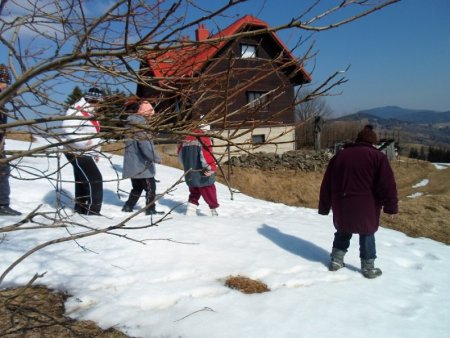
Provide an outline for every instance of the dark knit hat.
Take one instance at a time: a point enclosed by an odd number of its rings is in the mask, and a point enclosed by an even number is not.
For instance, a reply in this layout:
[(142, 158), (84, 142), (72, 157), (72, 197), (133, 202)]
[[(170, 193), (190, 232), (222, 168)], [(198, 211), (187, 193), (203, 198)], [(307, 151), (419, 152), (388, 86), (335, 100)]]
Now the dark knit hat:
[(6, 65), (2, 64), (0, 64), (0, 82), (8, 84), (10, 84), (11, 80), (11, 79), (8, 67)]
[(99, 102), (103, 101), (103, 93), (99, 88), (93, 87), (89, 89), (87, 94), (85, 96), (86, 101), (91, 102)]
[(366, 125), (358, 134), (356, 140), (356, 142), (365, 142), (373, 144), (376, 144), (377, 142), (377, 137), (374, 131), (373, 130), (373, 126), (371, 125)]

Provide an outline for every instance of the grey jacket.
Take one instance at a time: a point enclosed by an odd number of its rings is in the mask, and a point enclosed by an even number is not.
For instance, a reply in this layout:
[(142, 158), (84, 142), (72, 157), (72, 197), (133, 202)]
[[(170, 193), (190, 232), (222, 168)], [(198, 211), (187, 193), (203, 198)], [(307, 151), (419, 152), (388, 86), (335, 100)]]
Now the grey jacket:
[[(157, 153), (152, 140), (150, 140), (149, 135), (144, 130), (135, 132), (131, 139), (127, 139), (125, 143), (125, 151), (123, 165), (123, 173), (122, 171), (123, 178), (151, 178), (155, 176), (155, 163), (160, 163), (161, 161), (159, 154)], [(147, 120), (142, 116), (135, 114), (129, 116), (127, 120), (127, 127), (133, 128), (147, 124)]]
[[(215, 183), (215, 178), (216, 164), (214, 159), (211, 154), (212, 150), (212, 142), (210, 138), (206, 136), (203, 136), (198, 139), (192, 136), (187, 136), (179, 146), (178, 149), (179, 159), (186, 173), (185, 180), (186, 178), (186, 184), (190, 187), (204, 187), (212, 185)], [(209, 172), (211, 176), (206, 176), (204, 172)], [(201, 133), (201, 131), (197, 131), (196, 132)]]

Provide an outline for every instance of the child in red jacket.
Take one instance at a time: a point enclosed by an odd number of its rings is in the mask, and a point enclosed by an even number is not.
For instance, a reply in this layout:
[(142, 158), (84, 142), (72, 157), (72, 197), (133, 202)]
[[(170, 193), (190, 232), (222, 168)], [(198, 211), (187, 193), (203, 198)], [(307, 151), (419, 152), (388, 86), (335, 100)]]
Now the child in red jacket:
[(219, 207), (215, 183), (215, 179), (217, 167), (215, 160), (212, 154), (213, 150), (211, 138), (205, 135), (205, 131), (209, 130), (209, 125), (201, 125), (199, 129), (192, 131), (199, 136), (188, 135), (181, 143), (178, 148), (179, 159), (183, 166), (185, 173), (185, 179), (190, 191), (188, 202), (188, 206), (186, 211), (186, 215), (191, 215), (195, 214), (199, 203), (199, 198), (202, 197), (209, 206), (212, 216), (218, 216), (217, 209)]

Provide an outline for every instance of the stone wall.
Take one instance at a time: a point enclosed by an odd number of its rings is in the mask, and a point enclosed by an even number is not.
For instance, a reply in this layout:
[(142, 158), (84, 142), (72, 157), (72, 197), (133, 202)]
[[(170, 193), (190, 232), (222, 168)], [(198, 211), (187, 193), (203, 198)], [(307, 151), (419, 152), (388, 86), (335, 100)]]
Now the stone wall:
[[(262, 170), (269, 170), (269, 171), (286, 169), (299, 170), (306, 172), (316, 171), (325, 169), (329, 161), (333, 154), (324, 151), (320, 152), (298, 150), (296, 151), (290, 151), (280, 154), (259, 152), (252, 154), (247, 154), (231, 157), (229, 162), (233, 166), (245, 168), (256, 168)], [(228, 160), (227, 162), (224, 164), (228, 164)]]

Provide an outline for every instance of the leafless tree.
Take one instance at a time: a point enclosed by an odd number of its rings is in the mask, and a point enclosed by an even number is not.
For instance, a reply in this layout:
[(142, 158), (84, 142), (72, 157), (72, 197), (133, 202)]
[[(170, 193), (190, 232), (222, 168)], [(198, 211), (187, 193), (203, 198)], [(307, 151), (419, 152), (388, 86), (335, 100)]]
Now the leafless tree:
[(320, 145), (320, 135), (323, 123), (324, 123), (326, 118), (332, 115), (332, 109), (327, 103), (325, 98), (323, 95), (317, 96), (314, 95), (311, 90), (305, 88), (298, 91), (297, 96), (297, 102), (299, 102), (295, 107), (295, 117), (298, 122), (298, 125), (296, 129), (296, 137), (297, 147), (299, 148), (303, 146), (310, 146), (314, 144), (315, 149), (319, 151)]
[(311, 91), (306, 89), (297, 93), (297, 99), (298, 103), (295, 108), (296, 120), (303, 122), (309, 120), (313, 117), (320, 116), (324, 118), (329, 117), (332, 113), (332, 108), (328, 105), (324, 96), (311, 96)]
[[(260, 101), (229, 111), (230, 102), (251, 83), (284, 67), (275, 59), (246, 83), (235, 87), (229, 85), (234, 72), (232, 55), (226, 54), (221, 57), (229, 59), (228, 67), (217, 72), (188, 77), (178, 77), (175, 71), (163, 78), (148, 77), (140, 66), (149, 54), (159, 55), (188, 46), (195, 49), (242, 37), (284, 30), (296, 30), (307, 33), (330, 30), (361, 18), (401, 0), (336, 0), (326, 11), (317, 12), (320, 0), (310, 2), (301, 13), (295, 13), (283, 24), (254, 31), (244, 31), (232, 36), (193, 41), (184, 38), (185, 33), (205, 21), (216, 23), (215, 18), (227, 15), (231, 9), (251, 0), (238, 0), (209, 3), (207, 9), (195, 0), (166, 1), (162, 0), (120, 0), (104, 2), (72, 0), (1, 0), (0, 5), (0, 42), (13, 76), (12, 84), (0, 94), (0, 105), (9, 118), (8, 123), (0, 126), (1, 132), (17, 128), (27, 128), (34, 135), (48, 139), (48, 144), (25, 151), (13, 151), (2, 163), (11, 162), (17, 170), (25, 170), (16, 162), (26, 156), (50, 156), (60, 151), (61, 146), (69, 143), (57, 133), (60, 122), (69, 118), (64, 116), (64, 102), (73, 86), (97, 86), (134, 95), (136, 84), (180, 98), (181, 111), (172, 105), (163, 106), (147, 130), (155, 135), (163, 134), (175, 140), (192, 133), (192, 128), (201, 122), (192, 118), (197, 108), (206, 102), (216, 102), (215, 108), (203, 118), (218, 127), (210, 136), (246, 152), (252, 149), (252, 143), (241, 143), (242, 136), (269, 121), (259, 118), (264, 106), (277, 99), (284, 88), (276, 88)], [(44, 227), (61, 227), (74, 226), (86, 229), (83, 236), (91, 236), (100, 233), (111, 233), (109, 229), (87, 229), (85, 224), (75, 224), (63, 209), (52, 212), (42, 212), (37, 207), (20, 221), (0, 228), (1, 233)], [(293, 105), (318, 100), (345, 81), (343, 74), (337, 71)], [(100, 121), (112, 126), (99, 134), (105, 143), (124, 135), (125, 131), (112, 122), (109, 116)], [(30, 249), (1, 275), (0, 284), (13, 267), (41, 247), (62, 241), (78, 239), (76, 235), (52, 241)], [(304, 51), (296, 61), (306, 67), (314, 57), (314, 48), (302, 45)], [(34, 179), (48, 179), (57, 189), (57, 183), (50, 173), (43, 173)], [(282, 135), (270, 136), (266, 143), (276, 144)], [(113, 229), (119, 229), (129, 223), (132, 219), (119, 221)], [(343, 19), (332, 22), (333, 14), (343, 12)], [(104, 109), (116, 102), (106, 101)], [(194, 17), (186, 15), (193, 10), (197, 13)], [(237, 121), (233, 116), (244, 116)]]

